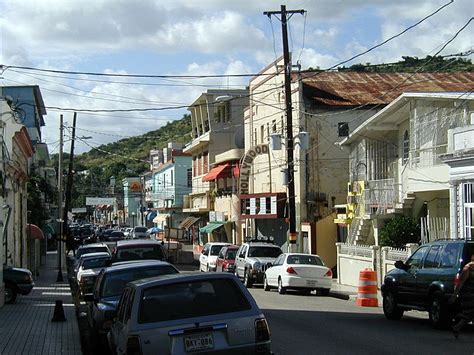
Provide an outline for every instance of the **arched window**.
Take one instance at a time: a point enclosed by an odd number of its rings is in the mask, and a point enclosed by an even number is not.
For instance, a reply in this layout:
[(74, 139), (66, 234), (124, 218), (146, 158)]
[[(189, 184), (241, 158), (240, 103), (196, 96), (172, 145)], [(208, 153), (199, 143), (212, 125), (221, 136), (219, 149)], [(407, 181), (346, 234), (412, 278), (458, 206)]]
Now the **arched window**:
[(402, 163), (405, 164), (408, 162), (409, 156), (410, 143), (409, 138), (409, 134), (407, 130), (405, 130), (403, 138), (403, 145), (402, 143), (403, 151), (403, 158)]

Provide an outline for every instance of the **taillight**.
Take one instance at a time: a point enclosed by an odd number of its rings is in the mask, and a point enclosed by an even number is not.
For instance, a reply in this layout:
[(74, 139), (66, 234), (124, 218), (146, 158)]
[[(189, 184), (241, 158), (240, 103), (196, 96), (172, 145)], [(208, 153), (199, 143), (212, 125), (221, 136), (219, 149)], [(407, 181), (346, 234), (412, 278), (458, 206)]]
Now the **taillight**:
[(291, 266), (287, 268), (286, 271), (288, 274), (297, 274), (293, 267), (291, 267)]
[(127, 340), (127, 355), (141, 355), (140, 338), (137, 336), (129, 336)]
[(270, 340), (270, 331), (267, 322), (265, 318), (261, 319), (257, 319), (255, 322), (255, 326), (256, 342), (259, 342), (266, 341)]
[(460, 278), (460, 277), (459, 273), (457, 273), (453, 280), (453, 283), (455, 287), (459, 286), (461, 281)]
[(222, 265), (222, 268), (223, 270), (228, 268), (228, 264), (229, 265), (227, 261), (224, 261)]
[(333, 274), (331, 269), (328, 269), (328, 270), (325, 275), (325, 276), (330, 277), (332, 278)]

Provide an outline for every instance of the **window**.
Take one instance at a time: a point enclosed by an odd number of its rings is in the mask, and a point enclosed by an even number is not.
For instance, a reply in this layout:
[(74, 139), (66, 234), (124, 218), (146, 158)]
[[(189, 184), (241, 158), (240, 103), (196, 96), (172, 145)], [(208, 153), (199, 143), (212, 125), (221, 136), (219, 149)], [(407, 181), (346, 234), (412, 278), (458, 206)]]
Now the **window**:
[(192, 171), (193, 177), (197, 176), (197, 157), (195, 156), (193, 156), (193, 162)]
[(460, 248), (461, 244), (453, 243), (450, 243), (446, 244), (442, 252), (441, 253), (441, 265), (439, 265), (443, 268), (452, 268), (456, 266), (458, 261), (460, 257)]
[(209, 164), (208, 157), (208, 153), (207, 151), (203, 153), (203, 174), (207, 174), (209, 171)]
[(276, 247), (250, 247), (249, 250), (248, 257), (266, 257), (275, 258), (282, 254), (282, 252), (280, 248)]
[(289, 255), (287, 259), (287, 264), (294, 264), (313, 265), (324, 266), (324, 264), (320, 258), (316, 256), (310, 255)]
[(439, 266), (440, 260), (439, 252), (440, 248), (440, 245), (435, 245), (430, 248), (430, 250), (427, 255), (424, 262), (424, 268), (436, 268)]
[(210, 254), (212, 256), (217, 256), (222, 248), (224, 246), (220, 245), (214, 245), (211, 247)]
[(199, 154), (197, 160), (197, 176), (201, 176), (202, 174), (202, 156), (203, 155)]
[(260, 128), (260, 143), (263, 143), (264, 141), (264, 125), (261, 125)]
[(170, 172), (171, 177), (170, 186), (174, 186), (174, 172), (172, 169)]
[(463, 195), (463, 199), (464, 225), (464, 238), (472, 241), (474, 234), (474, 183), (462, 183)]
[(192, 187), (192, 176), (193, 178), (192, 172), (192, 168), (188, 168), (187, 171), (187, 187), (190, 188)]
[(409, 158), (409, 151), (410, 147), (409, 134), (407, 130), (405, 130), (403, 138), (403, 142), (402, 146), (403, 148), (403, 154), (402, 163), (405, 164), (408, 162)]
[(272, 133), (276, 133), (277, 131), (277, 127), (276, 120), (272, 120)]
[(422, 264), (422, 262), (428, 250), (428, 247), (420, 247), (408, 260), (406, 264), (407, 265), (409, 270), (416, 270), (420, 268)]
[(149, 288), (144, 290), (140, 303), (138, 323), (149, 323), (191, 318), (246, 311), (251, 309), (251, 305), (234, 280), (225, 278), (227, 279), (221, 279), (203, 280), (162, 285)]

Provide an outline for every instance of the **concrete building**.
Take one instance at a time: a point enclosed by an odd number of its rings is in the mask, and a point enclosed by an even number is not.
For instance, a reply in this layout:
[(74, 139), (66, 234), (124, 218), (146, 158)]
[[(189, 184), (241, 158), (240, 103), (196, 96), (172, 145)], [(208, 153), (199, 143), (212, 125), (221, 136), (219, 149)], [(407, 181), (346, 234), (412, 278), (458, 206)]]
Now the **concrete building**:
[[(200, 233), (199, 228), (203, 227), (216, 216), (214, 205), (214, 199), (213, 192), (215, 188), (215, 181), (211, 179), (203, 179), (210, 171), (216, 161), (216, 157), (220, 154), (244, 148), (243, 108), (249, 105), (248, 90), (240, 89), (228, 90), (208, 90), (199, 96), (188, 109), (191, 113), (192, 133), (192, 141), (184, 147), (184, 152), (192, 155), (192, 192), (184, 198), (183, 212), (190, 214), (193, 218), (194, 228), (190, 229), (196, 248), (195, 252), (198, 253), (203, 245), (207, 242), (213, 240), (213, 236), (218, 232), (218, 228)], [(218, 218), (228, 218), (224, 222), (232, 221), (233, 216), (220, 213)], [(235, 158), (239, 157), (240, 151), (237, 155), (230, 153)], [(225, 226), (223, 222), (219, 227)]]

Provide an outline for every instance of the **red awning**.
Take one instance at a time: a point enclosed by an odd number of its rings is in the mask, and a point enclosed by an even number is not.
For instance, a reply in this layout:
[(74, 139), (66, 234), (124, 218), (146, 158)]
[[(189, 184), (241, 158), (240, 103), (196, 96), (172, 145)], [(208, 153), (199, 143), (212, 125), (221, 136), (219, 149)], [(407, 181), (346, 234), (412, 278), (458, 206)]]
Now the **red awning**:
[(233, 167), (233, 176), (237, 178), (241, 177), (240, 176), (240, 169), (239, 165), (237, 165)]
[(217, 179), (218, 178), (230, 177), (231, 175), (230, 163), (224, 163), (226, 164), (219, 165), (211, 169), (208, 174), (204, 176), (202, 180), (205, 181), (212, 181)]
[(39, 240), (44, 239), (44, 235), (41, 229), (37, 226), (33, 224), (27, 224), (27, 235), (33, 239), (37, 239)]

